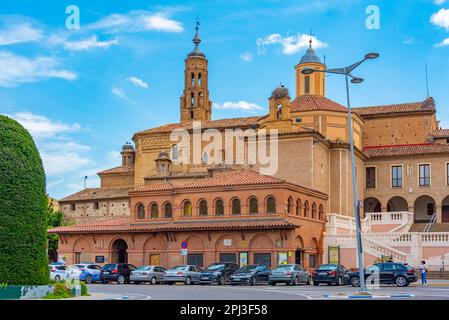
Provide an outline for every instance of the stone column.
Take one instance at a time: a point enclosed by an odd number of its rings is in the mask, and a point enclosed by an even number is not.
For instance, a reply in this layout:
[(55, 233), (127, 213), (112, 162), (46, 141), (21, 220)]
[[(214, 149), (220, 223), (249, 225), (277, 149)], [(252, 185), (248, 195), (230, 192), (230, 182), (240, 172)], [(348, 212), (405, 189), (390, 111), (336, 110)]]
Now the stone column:
[(442, 223), (442, 206), (437, 205), (436, 208), (436, 223)]

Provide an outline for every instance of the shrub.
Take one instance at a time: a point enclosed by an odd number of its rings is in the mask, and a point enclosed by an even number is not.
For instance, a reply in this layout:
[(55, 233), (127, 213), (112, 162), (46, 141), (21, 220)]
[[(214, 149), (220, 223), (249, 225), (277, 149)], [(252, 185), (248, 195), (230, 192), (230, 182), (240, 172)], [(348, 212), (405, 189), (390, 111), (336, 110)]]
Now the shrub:
[(49, 280), (48, 260), (46, 250), (46, 216), (47, 200), (45, 186), (45, 175), (40, 156), (30, 134), (17, 122), (7, 117), (0, 115), (0, 259), (0, 283), (7, 283), (11, 285), (34, 285), (47, 284)]
[(88, 292), (88, 288), (86, 284), (84, 283), (86, 282), (81, 282), (81, 296), (90, 296), (90, 294)]
[(60, 299), (71, 298), (72, 296), (69, 289), (66, 286), (66, 284), (61, 282), (62, 283), (57, 283), (54, 285), (54, 289), (53, 293), (46, 295), (48, 296), (43, 297), (43, 299)]

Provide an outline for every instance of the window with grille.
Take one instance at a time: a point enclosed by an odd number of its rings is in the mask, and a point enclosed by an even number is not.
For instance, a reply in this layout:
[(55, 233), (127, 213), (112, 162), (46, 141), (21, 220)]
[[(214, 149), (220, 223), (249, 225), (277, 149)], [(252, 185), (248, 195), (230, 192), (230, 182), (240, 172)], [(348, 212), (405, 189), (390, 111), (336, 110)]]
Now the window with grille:
[(374, 167), (367, 167), (366, 170), (366, 188), (376, 188), (376, 168)]

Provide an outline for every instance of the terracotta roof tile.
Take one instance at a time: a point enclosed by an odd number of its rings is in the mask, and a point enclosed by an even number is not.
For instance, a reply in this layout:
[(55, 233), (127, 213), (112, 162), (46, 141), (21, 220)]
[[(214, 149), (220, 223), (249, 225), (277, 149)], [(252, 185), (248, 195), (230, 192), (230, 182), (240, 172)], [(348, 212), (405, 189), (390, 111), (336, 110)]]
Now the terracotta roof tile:
[(424, 101), (408, 103), (396, 104), (377, 106), (362, 107), (358, 108), (353, 108), (353, 111), (358, 114), (362, 117), (369, 117), (386, 115), (407, 113), (416, 112), (435, 112), (435, 103), (433, 98), (429, 98)]
[[(259, 116), (254, 116), (256, 117), (251, 117), (233, 118), (216, 120), (206, 121), (201, 121), (201, 127), (204, 129), (214, 128), (219, 129), (230, 128), (245, 127), (255, 125), (257, 125), (257, 121), (263, 117)], [(184, 129), (188, 130), (192, 129), (192, 122), (181, 124), (183, 123), (174, 123), (161, 126), (142, 131), (136, 133), (136, 135), (139, 135), (151, 133), (166, 133), (171, 132), (176, 129)]]
[(129, 173), (134, 172), (134, 168), (129, 166), (119, 166), (117, 167), (105, 170), (98, 172), (99, 176), (101, 174), (105, 174), (122, 173)]
[(218, 187), (239, 186), (274, 184), (284, 183), (285, 181), (274, 177), (260, 174), (252, 170), (244, 170), (209, 178), (201, 179), (196, 181), (184, 184), (163, 183), (161, 184), (141, 186), (135, 188), (130, 192), (143, 192), (164, 191), (168, 191), (178, 189), (192, 189)]
[(130, 189), (129, 187), (122, 187), (120, 188), (87, 188), (71, 195), (60, 200), (60, 202), (89, 200), (96, 199), (121, 198), (128, 198), (128, 193)]
[(139, 224), (135, 223), (131, 224), (129, 218), (121, 218), (89, 224), (58, 227), (49, 230), (49, 233), (82, 233), (86, 232), (95, 233), (120, 232), (147, 232), (166, 231), (189, 230), (200, 230), (239, 229), (261, 229), (284, 228), (294, 228), (299, 226), (283, 217), (255, 217), (253, 218), (234, 218), (190, 220), (149, 222)]
[(400, 145), (383, 146), (365, 147), (364, 151), (370, 158), (377, 157), (392, 157), (396, 156), (419, 155), (437, 154), (444, 153), (449, 153), (449, 144), (434, 144), (428, 143), (426, 144)]
[(446, 138), (448, 137), (449, 139), (449, 129), (441, 129), (434, 131), (432, 134), (433, 137), (438, 138)]
[(347, 108), (325, 97), (316, 95), (305, 95), (303, 96), (299, 96), (292, 102), (291, 107), (291, 112), (303, 112), (321, 110), (327, 111), (342, 112), (348, 112)]

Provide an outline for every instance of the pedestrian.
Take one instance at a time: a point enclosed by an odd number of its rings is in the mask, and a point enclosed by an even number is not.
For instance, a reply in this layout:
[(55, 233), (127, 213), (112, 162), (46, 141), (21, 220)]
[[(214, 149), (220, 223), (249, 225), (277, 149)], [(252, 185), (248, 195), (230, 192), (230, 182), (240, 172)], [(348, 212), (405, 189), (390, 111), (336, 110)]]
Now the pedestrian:
[(427, 270), (425, 260), (421, 261), (420, 269), (421, 273), (422, 284), (423, 286), (427, 286)]

